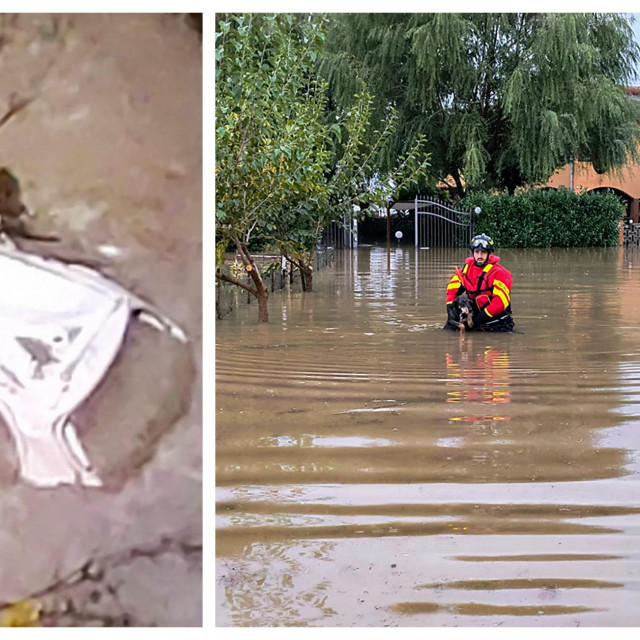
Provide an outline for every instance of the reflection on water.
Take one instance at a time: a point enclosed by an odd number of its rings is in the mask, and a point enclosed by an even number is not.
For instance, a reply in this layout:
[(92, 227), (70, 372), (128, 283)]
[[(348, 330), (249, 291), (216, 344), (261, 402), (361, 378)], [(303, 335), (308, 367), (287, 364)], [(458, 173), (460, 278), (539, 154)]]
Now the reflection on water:
[[(489, 345), (480, 355), (470, 354), (461, 347), (452, 353), (446, 353), (446, 368), (452, 390), (447, 392), (447, 402), (456, 402), (467, 401), (488, 404), (510, 402), (509, 379), (509, 355), (505, 350)], [(509, 419), (509, 416), (497, 416), (492, 419)], [(477, 420), (476, 416), (468, 416), (468, 420)]]
[(513, 302), (517, 333), (496, 335), (443, 333), (445, 287), (454, 267), (463, 264), (465, 251), (369, 248), (339, 254), (334, 267), (317, 275), (313, 295), (285, 292), (272, 296), (269, 326), (257, 326), (253, 307), (216, 324), (217, 621), (219, 625), (406, 626), (637, 626), (640, 622), (636, 593), (640, 572), (640, 332), (640, 254), (623, 250), (503, 250), (501, 259), (514, 274)]

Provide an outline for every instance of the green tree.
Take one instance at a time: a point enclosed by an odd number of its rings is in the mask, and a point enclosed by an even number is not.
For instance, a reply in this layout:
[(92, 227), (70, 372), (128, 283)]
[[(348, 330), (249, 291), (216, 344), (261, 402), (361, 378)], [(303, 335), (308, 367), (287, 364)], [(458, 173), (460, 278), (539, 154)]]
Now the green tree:
[(382, 131), (371, 131), (370, 122), (374, 97), (364, 90), (355, 95), (355, 103), (337, 121), (325, 126), (324, 140), (333, 139), (332, 152), (329, 156), (322, 154), (326, 162), (322, 178), (314, 189), (304, 194), (301, 200), (289, 202), (273, 224), (272, 240), (284, 256), (300, 270), (304, 291), (312, 291), (314, 253), (326, 227), (334, 222), (350, 225), (354, 217), (361, 218), (372, 205), (390, 204), (398, 193), (424, 175), (428, 166), (428, 157), (425, 151), (425, 141), (420, 137), (405, 156), (398, 159), (388, 171), (382, 173), (375, 162), (381, 149), (386, 147), (395, 134), (398, 116), (393, 108), (389, 110)]
[(218, 269), (215, 276), (245, 289), (257, 298), (259, 322), (268, 322), (268, 289), (249, 249), (252, 235), (263, 224), (267, 230), (287, 202), (313, 191), (320, 180), (324, 164), (322, 144), (318, 139), (318, 115), (324, 103), (323, 91), (313, 77), (313, 67), (322, 37), (322, 18), (307, 16), (249, 14), (219, 17), (216, 27), (216, 197), (217, 263), (222, 262), (227, 245), (233, 242), (253, 285), (248, 285)]
[(328, 118), (327, 84), (316, 79), (314, 66), (323, 38), (324, 18), (317, 16), (280, 16), (253, 15), (226, 16), (219, 19), (216, 46), (216, 178), (217, 262), (222, 264), (226, 247), (233, 242), (252, 281), (252, 287), (218, 268), (216, 277), (246, 289), (258, 299), (260, 322), (268, 322), (268, 290), (249, 248), (252, 238), (275, 247), (301, 270), (305, 290), (312, 291), (313, 253), (325, 227), (334, 221), (352, 217), (354, 204), (363, 207), (391, 199), (395, 191), (425, 172), (427, 161), (421, 136), (409, 152), (395, 162), (390, 170), (381, 174), (374, 161), (394, 134), (397, 117), (393, 109), (388, 109), (381, 131), (371, 131), (369, 124), (373, 99), (364, 89), (355, 95), (355, 104), (343, 112)]
[(329, 81), (335, 104), (348, 105), (355, 83), (365, 80), (376, 98), (376, 115), (380, 119), (390, 104), (396, 107), (400, 117), (399, 134), (380, 159), (384, 167), (421, 133), (429, 140), (433, 176), (440, 181), (451, 175), (459, 195), (464, 196), (465, 187), (500, 188), (513, 193), (517, 186), (545, 182), (556, 169), (574, 159), (590, 162), (601, 172), (620, 167), (630, 159), (638, 160), (640, 105), (628, 98), (623, 87), (632, 80), (640, 54), (627, 18), (620, 14), (344, 14), (334, 16), (326, 54), (321, 61), (321, 71)]

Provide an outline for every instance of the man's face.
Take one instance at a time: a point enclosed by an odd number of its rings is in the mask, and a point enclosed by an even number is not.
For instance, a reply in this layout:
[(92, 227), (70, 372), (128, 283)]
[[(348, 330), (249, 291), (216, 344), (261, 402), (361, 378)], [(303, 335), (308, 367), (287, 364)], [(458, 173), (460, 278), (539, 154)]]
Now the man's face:
[(488, 256), (488, 252), (484, 250), (480, 249), (474, 249), (473, 254), (474, 260), (477, 266), (485, 266)]

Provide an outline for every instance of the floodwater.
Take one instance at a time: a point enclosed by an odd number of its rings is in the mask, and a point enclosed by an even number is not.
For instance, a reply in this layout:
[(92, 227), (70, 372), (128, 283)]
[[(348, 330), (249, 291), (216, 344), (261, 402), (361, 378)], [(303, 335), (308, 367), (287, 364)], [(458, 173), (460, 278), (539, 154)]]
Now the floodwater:
[(333, 266), (315, 275), (313, 293), (272, 293), (269, 325), (258, 326), (255, 304), (216, 324), (216, 623), (225, 626), (640, 626), (640, 252), (622, 249), (502, 250), (500, 256), (515, 278), (512, 295), (516, 334), (453, 333), (440, 330), (446, 318), (444, 293), (448, 279), (468, 254), (463, 250), (428, 250), (396, 245), (339, 253)]

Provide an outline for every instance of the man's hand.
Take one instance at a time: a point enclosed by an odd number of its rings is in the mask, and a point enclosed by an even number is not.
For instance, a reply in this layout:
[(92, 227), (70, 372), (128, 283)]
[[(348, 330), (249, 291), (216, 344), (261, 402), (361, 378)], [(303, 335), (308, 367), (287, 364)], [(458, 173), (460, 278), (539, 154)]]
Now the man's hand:
[(477, 310), (479, 311), (474, 311), (472, 319), (473, 319), (473, 325), (478, 326), (486, 323), (489, 319), (489, 317), (484, 310)]

